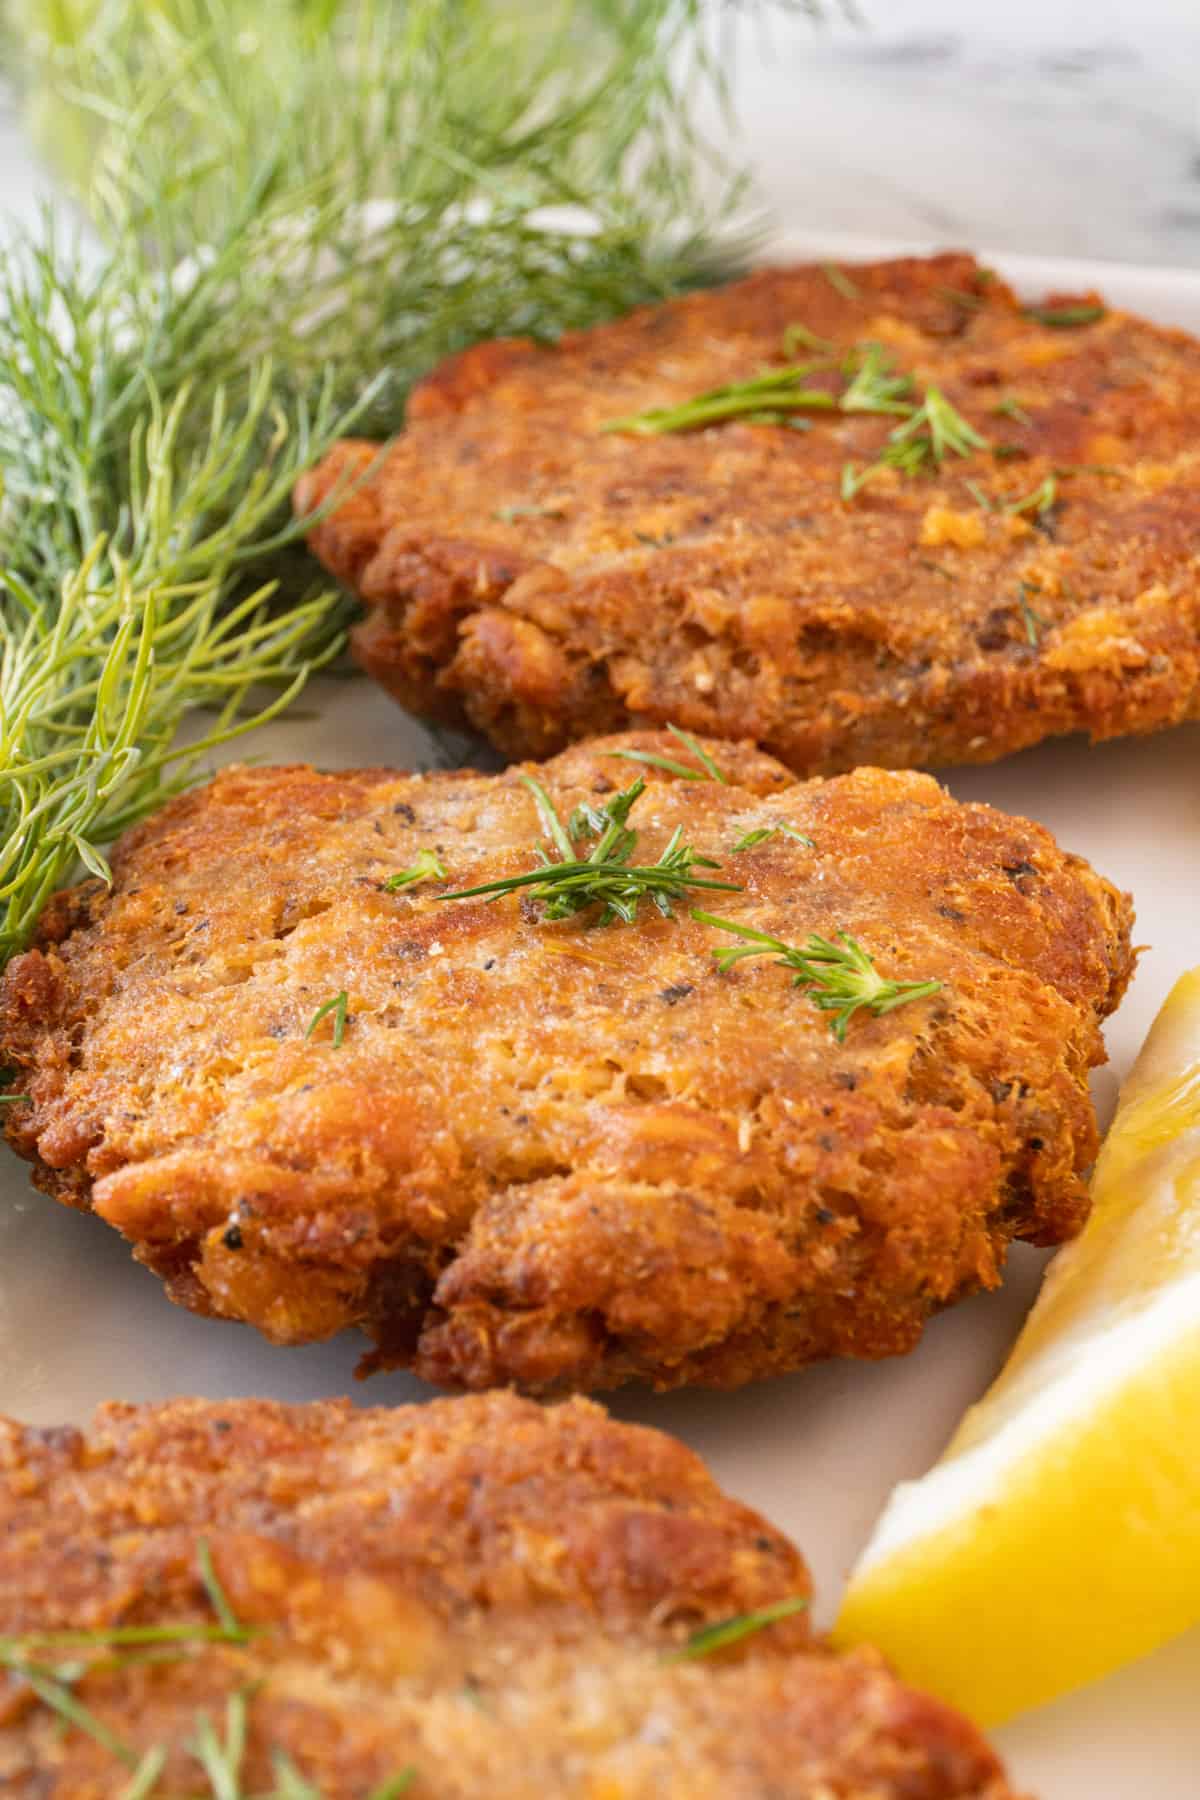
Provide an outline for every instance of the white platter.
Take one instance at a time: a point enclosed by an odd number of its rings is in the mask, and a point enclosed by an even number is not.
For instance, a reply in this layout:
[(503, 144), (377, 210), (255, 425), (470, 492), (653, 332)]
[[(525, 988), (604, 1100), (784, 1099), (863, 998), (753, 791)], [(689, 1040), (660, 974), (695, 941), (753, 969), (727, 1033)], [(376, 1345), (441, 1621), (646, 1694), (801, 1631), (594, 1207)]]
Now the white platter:
[[(623, 1393), (612, 1401), (616, 1414), (676, 1432), (706, 1457), (722, 1482), (793, 1534), (815, 1568), (823, 1620), (832, 1616), (841, 1583), (892, 1484), (921, 1471), (935, 1457), (963, 1408), (987, 1384), (1017, 1329), (1039, 1280), (1039, 1256), (1019, 1249), (1002, 1292), (973, 1301), (934, 1322), (917, 1354), (889, 1364), (828, 1366), (735, 1395)], [(82, 1419), (102, 1399), (148, 1400), (184, 1393), (218, 1398), (255, 1394), (296, 1401), (349, 1391), (360, 1404), (383, 1404), (427, 1398), (431, 1390), (404, 1376), (351, 1379), (361, 1342), (353, 1337), (305, 1350), (272, 1349), (243, 1327), (199, 1320), (171, 1306), (109, 1228), (33, 1194), (23, 1164), (0, 1158), (0, 1410), (38, 1424)], [(1096, 1079), (1097, 1100), (1107, 1115), (1115, 1089), (1176, 974), (1200, 958), (1194, 922), (1200, 891), (1200, 726), (1092, 749), (1075, 740), (1042, 747), (989, 768), (949, 773), (954, 793), (1032, 815), (1136, 896), (1139, 942), (1149, 945), (1131, 993), (1107, 1034), (1112, 1063)], [(1200, 1630), (1131, 1668), (1012, 1725), (996, 1736), (1016, 1779), (1044, 1800), (1117, 1800), (1141, 1792), (1160, 1800), (1195, 1800), (1200, 1791)], [(427, 734), (365, 681), (328, 681), (310, 690), (303, 718), (273, 727), (252, 748), (267, 760), (309, 760), (324, 766), (435, 761)], [(996, 266), (1029, 292), (1100, 286), (1112, 301), (1200, 332), (1200, 275), (1000, 256)], [(784, 241), (784, 251), (855, 258), (894, 247), (826, 238)]]

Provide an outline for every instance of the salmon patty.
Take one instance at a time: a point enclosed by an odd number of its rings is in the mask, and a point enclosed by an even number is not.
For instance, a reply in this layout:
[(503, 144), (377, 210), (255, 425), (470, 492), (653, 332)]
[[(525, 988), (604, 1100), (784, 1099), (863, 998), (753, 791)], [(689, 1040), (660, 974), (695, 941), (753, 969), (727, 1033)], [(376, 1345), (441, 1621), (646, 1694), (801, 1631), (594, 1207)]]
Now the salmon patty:
[[(347, 482), (371, 472), (310, 534), (316, 554), (368, 607), (354, 642), (360, 662), (408, 707), (481, 730), (509, 755), (545, 755), (594, 733), (673, 721), (699, 732), (755, 740), (799, 773), (987, 761), (1055, 734), (1084, 730), (1096, 738), (1163, 728), (1200, 712), (1200, 344), (1086, 298), (1030, 310), (968, 255), (951, 254), (836, 270), (820, 266), (766, 269), (728, 287), (671, 301), (543, 347), (522, 339), (487, 343), (447, 361), (410, 398), (407, 428), (377, 464), (378, 447), (345, 441), (299, 487), (301, 510), (330, 501)], [(799, 361), (824, 407), (782, 413), (772, 393), (705, 427), (642, 436), (606, 426)], [(935, 389), (969, 426), (962, 456), (909, 416)], [(844, 499), (884, 450), (893, 459)]]
[[(262, 1401), (102, 1407), (89, 1432), (0, 1427), (0, 1669), (0, 1785), (12, 1800), (119, 1800), (145, 1757), (162, 1757), (154, 1797), (243, 1792), (358, 1800), (403, 1793), (411, 1800), (767, 1800), (1013, 1800), (999, 1764), (974, 1728), (947, 1707), (902, 1686), (871, 1650), (836, 1656), (810, 1630), (808, 1571), (787, 1539), (720, 1491), (696, 1456), (659, 1432), (612, 1423), (590, 1402), (548, 1408), (496, 1394), (362, 1413), (340, 1401), (293, 1408)], [(28, 1640), (57, 1631), (92, 1635), (69, 1650), (76, 1670), (39, 1694), (21, 1672), (60, 1668), (65, 1651)], [(214, 1739), (234, 1777), (219, 1787), (196, 1751)], [(746, 1633), (724, 1649), (695, 1634), (735, 1616)], [(65, 1691), (87, 1710), (87, 1724), (64, 1724), (56, 1703)], [(137, 1634), (157, 1627), (176, 1635), (148, 1646)], [(749, 1629), (765, 1608), (780, 1616)]]
[[(730, 1386), (835, 1354), (879, 1357), (911, 1350), (934, 1310), (999, 1278), (1011, 1238), (1056, 1243), (1080, 1227), (1097, 1136), (1086, 1076), (1103, 1055), (1100, 1024), (1131, 973), (1129, 902), (1035, 824), (951, 799), (929, 776), (868, 770), (802, 784), (754, 748), (641, 733), (575, 747), (543, 766), (499, 774), (232, 768), (171, 804), (116, 847), (112, 891), (94, 881), (50, 901), (37, 948), (11, 962), (0, 987), (0, 1053), (23, 1100), (4, 1107), (7, 1133), (49, 1193), (107, 1219), (186, 1307), (252, 1324), (277, 1343), (303, 1343), (358, 1325), (377, 1341), (374, 1365), (407, 1366), (439, 1384), (549, 1391), (642, 1382)], [(562, 821), (591, 816), (578, 850), (596, 848), (597, 809), (628, 810), (637, 867), (695, 850), (694, 876), (737, 884), (734, 892), (687, 889), (667, 917), (643, 898), (632, 923), (601, 924), (596, 905), (563, 919), (526, 884), (498, 897), (444, 898), (455, 890), (544, 873), (550, 805)], [(885, 1010), (823, 1011), (783, 953), (811, 947), (812, 933), (859, 967), (842, 973)], [(635, 804), (617, 793), (636, 774), (646, 783)], [(693, 916), (698, 901), (735, 930)]]

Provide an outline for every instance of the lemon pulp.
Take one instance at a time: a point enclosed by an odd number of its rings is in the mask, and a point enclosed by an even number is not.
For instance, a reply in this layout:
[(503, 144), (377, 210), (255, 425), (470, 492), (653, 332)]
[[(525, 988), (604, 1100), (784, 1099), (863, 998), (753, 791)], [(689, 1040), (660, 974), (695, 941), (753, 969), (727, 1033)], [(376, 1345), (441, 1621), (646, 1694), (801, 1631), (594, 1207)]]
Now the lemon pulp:
[(940, 1461), (924, 1479), (898, 1487), (850, 1581), (834, 1636), (842, 1645), (870, 1639), (884, 1650), (906, 1678), (959, 1705), (984, 1723), (995, 1723), (1104, 1674), (1200, 1621), (1200, 973), (1197, 968), (1176, 983), (1129, 1077), (1095, 1172), (1092, 1216), (1079, 1239), (1059, 1252), (1007, 1364), (983, 1400), (968, 1411)]

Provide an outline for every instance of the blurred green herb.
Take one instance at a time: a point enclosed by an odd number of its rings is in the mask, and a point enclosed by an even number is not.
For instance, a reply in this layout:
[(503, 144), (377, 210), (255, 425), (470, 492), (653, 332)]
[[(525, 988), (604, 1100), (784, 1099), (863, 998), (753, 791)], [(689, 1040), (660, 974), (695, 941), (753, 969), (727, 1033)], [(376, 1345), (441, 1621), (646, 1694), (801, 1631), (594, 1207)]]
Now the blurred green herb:
[(1022, 309), (1026, 316), (1047, 327), (1063, 329), (1077, 328), (1100, 321), (1106, 316), (1106, 308), (1101, 304), (1079, 304), (1058, 306), (1027, 306)]
[(773, 1624), (794, 1616), (807, 1609), (809, 1602), (805, 1597), (795, 1596), (778, 1601), (760, 1609), (731, 1617), (702, 1628), (694, 1633), (680, 1649), (667, 1653), (662, 1660), (667, 1664), (700, 1659), (741, 1642)]

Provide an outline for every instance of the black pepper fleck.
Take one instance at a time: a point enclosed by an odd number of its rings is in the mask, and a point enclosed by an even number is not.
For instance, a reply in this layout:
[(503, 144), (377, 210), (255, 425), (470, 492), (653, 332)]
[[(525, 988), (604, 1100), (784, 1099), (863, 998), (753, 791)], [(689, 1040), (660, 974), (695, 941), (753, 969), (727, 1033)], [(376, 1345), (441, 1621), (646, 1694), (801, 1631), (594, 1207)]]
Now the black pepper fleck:
[(243, 1246), (243, 1236), (240, 1226), (235, 1223), (229, 1226), (223, 1235), (223, 1242), (226, 1247), (232, 1250), (240, 1250)]

